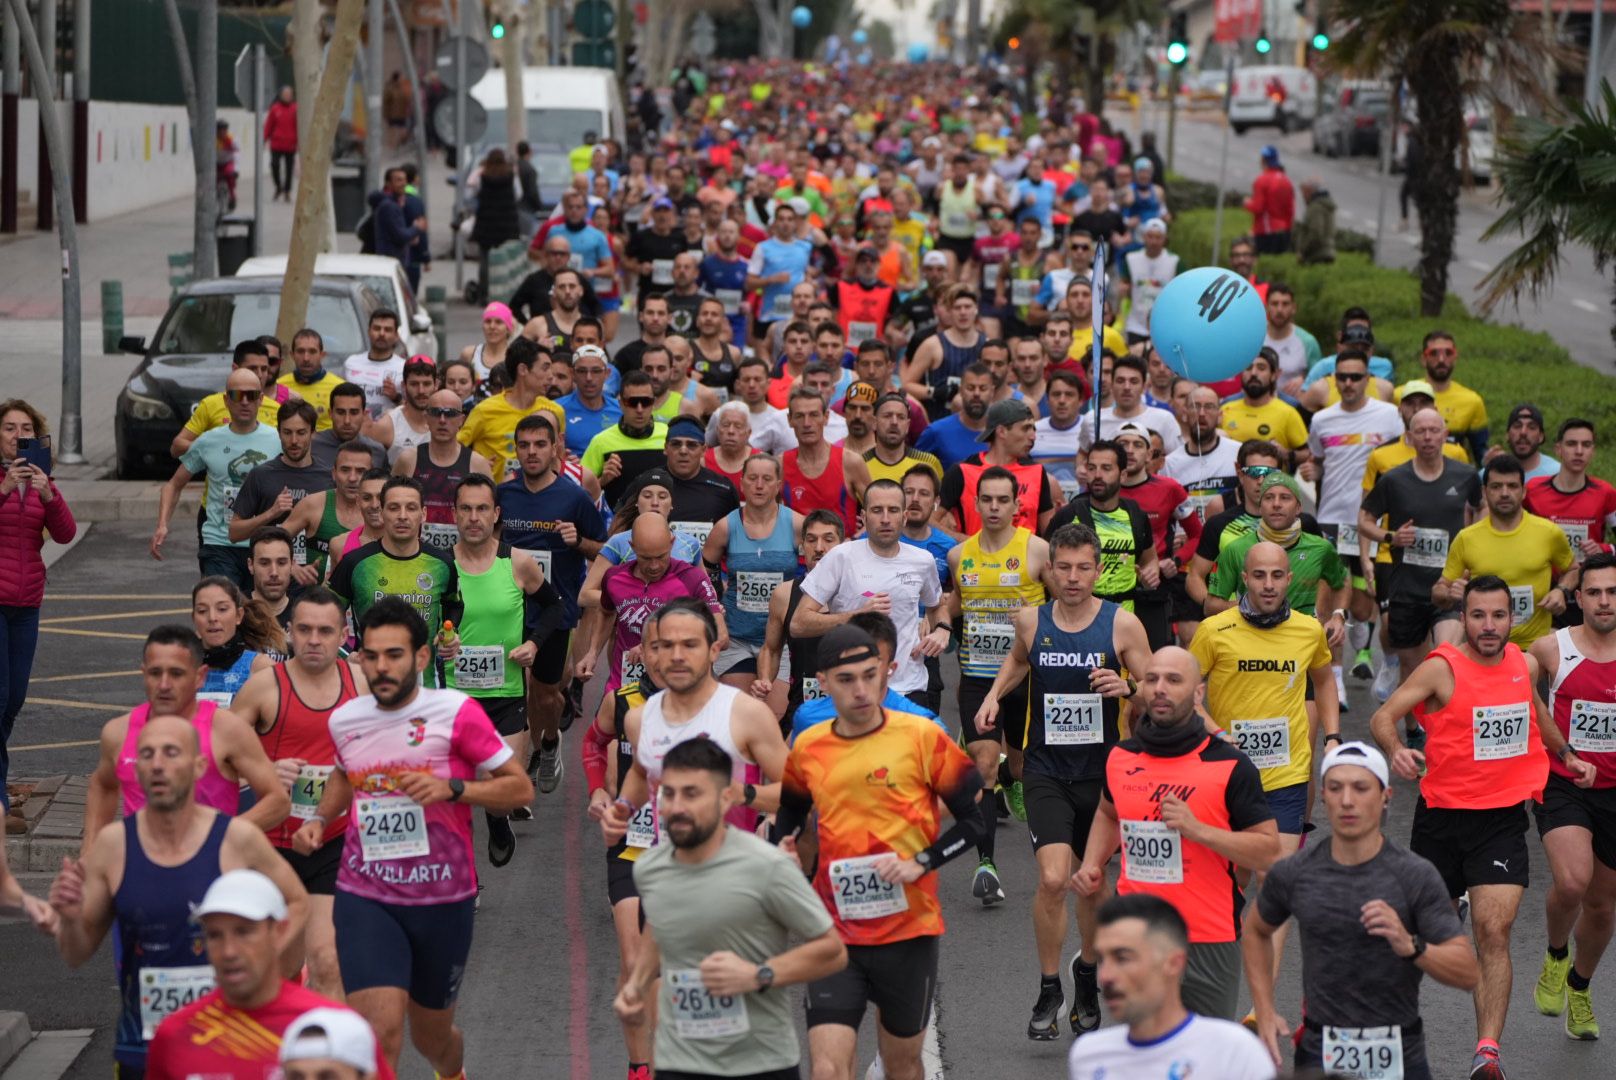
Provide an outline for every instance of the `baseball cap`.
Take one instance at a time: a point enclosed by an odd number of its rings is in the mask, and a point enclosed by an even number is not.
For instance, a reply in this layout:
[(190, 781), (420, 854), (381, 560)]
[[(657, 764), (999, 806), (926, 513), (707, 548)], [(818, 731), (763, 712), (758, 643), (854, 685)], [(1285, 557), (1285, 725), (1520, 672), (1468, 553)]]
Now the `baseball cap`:
[(1166, 234), (1167, 230), (1167, 225), (1160, 217), (1149, 219), (1142, 225), (1142, 233), (1157, 233)]
[(1133, 165), (1135, 171), (1147, 169), (1153, 170), (1154, 166), (1150, 158), (1142, 156), (1135, 158)]
[(805, 197), (799, 196), (794, 196), (786, 203), (800, 216), (805, 216), (809, 214), (811, 209), (811, 205)]
[(1346, 327), (1341, 331), (1340, 340), (1347, 344), (1364, 344), (1371, 345), (1375, 342), (1372, 330), (1369, 326), (1360, 323), (1356, 323)]
[(705, 442), (705, 429), (699, 421), (689, 416), (678, 416), (667, 425), (666, 439), (685, 438)]
[(227, 872), (216, 878), (192, 913), (195, 918), (215, 914), (229, 914), (254, 922), (271, 919), (286, 920), (288, 913), (285, 898), (272, 880), (259, 871), (243, 868)]
[(855, 382), (849, 386), (845, 396), (845, 401), (849, 403), (874, 404), (880, 396), (880, 391), (874, 386), (865, 382)]
[(922, 147), (927, 148), (940, 147), (942, 143), (941, 139), (935, 135), (928, 135), (922, 141)]
[(1376, 776), (1383, 788), (1390, 785), (1390, 774), (1386, 759), (1378, 749), (1362, 741), (1352, 741), (1338, 744), (1324, 756), (1320, 774), (1321, 781), (1336, 765), (1354, 765), (1367, 769)]
[(316, 1059), (330, 1059), (357, 1069), (364, 1075), (377, 1072), (377, 1049), (375, 1035), (367, 1022), (351, 1009), (320, 1006), (297, 1017), (286, 1030), (281, 1043), (279, 1061), (283, 1064)]
[(987, 411), (985, 425), (976, 441), (989, 442), (994, 431), (1001, 427), (1035, 419), (1034, 415), (1025, 402), (1012, 398), (993, 403)]
[(923, 267), (930, 266), (935, 266), (947, 268), (948, 264), (948, 259), (945, 252), (938, 250), (933, 250), (928, 252), (923, 256), (921, 264)]
[(880, 657), (874, 637), (858, 627), (845, 623), (827, 632), (820, 640), (817, 656), (820, 672), (838, 667)]
[(669, 198), (664, 196), (656, 199), (652, 205), (652, 210), (665, 209), (674, 209), (676, 204)]
[(1427, 380), (1415, 379), (1407, 382), (1397, 389), (1397, 400), (1401, 401), (1412, 395), (1422, 395), (1431, 398), (1434, 403), (1435, 395), (1434, 389)]
[(1513, 407), (1508, 415), (1508, 419), (1506, 423), (1506, 428), (1523, 419), (1529, 419), (1535, 422), (1540, 429), (1545, 427), (1544, 415), (1538, 407), (1530, 403), (1521, 403)]
[(1259, 498), (1273, 488), (1282, 487), (1291, 492), (1299, 502), (1302, 501), (1302, 494), (1300, 485), (1296, 479), (1289, 474), (1282, 471), (1274, 471), (1263, 478), (1259, 491)]
[(1265, 145), (1260, 152), (1261, 160), (1268, 164), (1275, 165), (1279, 164), (1279, 153), (1276, 147), (1272, 145)]
[(600, 345), (586, 344), (576, 347), (573, 353), (574, 360), (583, 357), (590, 357), (599, 359), (607, 362), (608, 357), (605, 351)]
[(856, 258), (861, 259), (866, 259), (879, 260), (880, 256), (879, 252), (874, 246), (866, 244), (858, 248), (856, 254)]
[(1114, 437), (1119, 438), (1126, 435), (1141, 439), (1148, 445), (1150, 441), (1151, 431), (1143, 425), (1131, 422), (1126, 422), (1119, 426)]

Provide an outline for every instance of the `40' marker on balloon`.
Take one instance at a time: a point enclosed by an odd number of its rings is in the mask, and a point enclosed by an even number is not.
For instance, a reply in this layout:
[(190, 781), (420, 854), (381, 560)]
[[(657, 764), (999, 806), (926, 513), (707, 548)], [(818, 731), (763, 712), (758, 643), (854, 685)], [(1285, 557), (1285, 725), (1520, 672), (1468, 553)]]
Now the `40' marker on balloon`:
[(1204, 383), (1224, 380), (1247, 368), (1262, 346), (1266, 331), (1266, 312), (1253, 286), (1234, 271), (1217, 267), (1201, 267), (1173, 278), (1157, 298), (1150, 314), (1151, 341), (1169, 367), (1182, 376)]

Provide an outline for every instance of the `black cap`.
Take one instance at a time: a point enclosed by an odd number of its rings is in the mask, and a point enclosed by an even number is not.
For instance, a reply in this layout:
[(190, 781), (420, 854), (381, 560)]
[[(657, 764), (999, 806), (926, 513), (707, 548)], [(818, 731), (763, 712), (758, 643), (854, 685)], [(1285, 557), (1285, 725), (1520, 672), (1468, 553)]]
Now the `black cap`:
[(1530, 403), (1522, 403), (1517, 405), (1510, 411), (1506, 425), (1506, 429), (1522, 419), (1529, 419), (1536, 423), (1540, 430), (1545, 428), (1544, 415), (1538, 407)]
[(676, 481), (671, 472), (662, 467), (655, 467), (639, 474), (625, 492), (616, 509), (616, 513), (620, 514), (629, 506), (634, 504), (641, 490), (648, 486), (661, 486), (672, 492), (676, 486)]
[(878, 647), (872, 636), (858, 627), (845, 623), (836, 627), (821, 637), (817, 653), (818, 668), (821, 673), (830, 669), (879, 657)]
[(1339, 339), (1346, 344), (1374, 344), (1374, 336), (1370, 327), (1360, 323), (1355, 323), (1343, 329)]

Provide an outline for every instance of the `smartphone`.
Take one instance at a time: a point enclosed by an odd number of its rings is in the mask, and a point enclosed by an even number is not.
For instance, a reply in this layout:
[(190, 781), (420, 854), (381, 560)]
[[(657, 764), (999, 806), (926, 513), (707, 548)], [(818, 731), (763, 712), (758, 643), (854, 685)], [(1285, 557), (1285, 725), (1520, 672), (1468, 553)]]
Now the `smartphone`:
[(51, 475), (52, 467), (51, 441), (49, 435), (37, 438), (29, 437), (18, 438), (18, 446), (17, 459), (26, 462), (46, 475)]

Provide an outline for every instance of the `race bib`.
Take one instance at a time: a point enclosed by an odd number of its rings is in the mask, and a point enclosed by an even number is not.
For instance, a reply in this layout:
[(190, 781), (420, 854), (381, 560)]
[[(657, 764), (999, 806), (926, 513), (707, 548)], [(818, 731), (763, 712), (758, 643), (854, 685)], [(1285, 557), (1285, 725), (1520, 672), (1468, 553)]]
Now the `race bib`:
[(699, 969), (664, 969), (663, 976), (668, 986), (674, 1030), (680, 1037), (691, 1039), (711, 1039), (735, 1036), (749, 1032), (749, 1021), (744, 995), (716, 995), (703, 985)]
[(447, 548), (453, 547), (458, 541), (459, 535), (457, 527), (451, 523), (442, 523), (426, 522), (422, 525), (421, 538), (423, 542)]
[(829, 867), (829, 878), (838, 913), (844, 919), (849, 921), (882, 917), (907, 911), (909, 906), (903, 886), (899, 883), (884, 881), (874, 869), (875, 863), (887, 855), (871, 855), (837, 860)]
[(1336, 550), (1339, 555), (1357, 557), (1360, 553), (1360, 542), (1358, 526), (1349, 524), (1342, 524), (1337, 527)]
[(583, 257), (581, 253), (573, 253), (569, 255), (567, 264), (569, 269), (576, 271), (582, 271), (584, 268), (583, 261)]
[(822, 685), (816, 677), (805, 677), (802, 681), (802, 702), (823, 699), (826, 695)]
[(1509, 590), (1513, 625), (1519, 626), (1531, 619), (1535, 612), (1535, 601), (1534, 588), (1529, 585), (1524, 586), (1510, 586)]
[(651, 263), (651, 281), (653, 285), (664, 286), (673, 284), (673, 277), (674, 259), (653, 259)]
[(229, 485), (225, 485), (220, 488), (225, 511), (232, 511), (233, 509), (235, 500), (240, 490), (239, 486)]
[(996, 289), (1002, 269), (1002, 265), (998, 263), (986, 263), (982, 269), (981, 282), (983, 291)]
[(847, 345), (849, 349), (855, 349), (865, 341), (876, 338), (879, 328), (877, 323), (853, 321), (848, 325)]
[(735, 603), (739, 611), (751, 613), (767, 613), (774, 588), (784, 581), (784, 574), (777, 572), (745, 571), (736, 571), (735, 576)]
[(972, 226), (969, 214), (962, 210), (950, 210), (943, 213), (943, 225), (946, 232), (950, 235), (958, 236), (971, 230)]
[(655, 803), (653, 798), (635, 810), (629, 819), (625, 840), (628, 847), (643, 849), (654, 846), (657, 842), (657, 827)]
[(743, 300), (743, 291), (739, 289), (719, 289), (714, 291), (714, 296), (722, 303), (725, 316), (733, 316), (739, 314)]
[(621, 684), (625, 686), (636, 684), (645, 677), (645, 668), (642, 661), (630, 661), (626, 652), (620, 663)]
[(1215, 492), (1189, 493), (1188, 500), (1198, 518), (1204, 523), (1207, 515), (1206, 511), (1208, 506), (1214, 499), (1218, 498), (1220, 493)]
[(367, 797), (354, 799), (354, 813), (361, 835), (363, 857), (368, 863), (428, 855), (431, 849), (426, 829), (423, 808), (407, 797), (392, 796), (379, 798)]
[(140, 1012), (143, 1040), (149, 1041), (154, 1037), (156, 1029), (167, 1016), (193, 1003), (213, 990), (215, 986), (215, 972), (210, 964), (169, 968), (142, 968), (139, 973), (140, 987)]
[(1045, 693), (1043, 705), (1045, 743), (1052, 746), (1095, 745), (1103, 743), (1103, 702), (1100, 694), (1057, 694)]
[(1075, 479), (1068, 480), (1062, 479), (1058, 481), (1059, 488), (1062, 494), (1063, 504), (1070, 504), (1083, 490), (1083, 484)]
[(1602, 753), (1616, 753), (1616, 703), (1574, 699), (1571, 706), (1569, 741), (1574, 750), (1581, 752)]
[(993, 621), (978, 614), (967, 614), (962, 662), (1000, 665), (1010, 654), (1015, 637), (1015, 626), (1007, 622)]
[(668, 524), (672, 532), (686, 536), (695, 542), (698, 547), (703, 546), (714, 526), (713, 522), (689, 521), (672, 521)]
[(1566, 536), (1576, 563), (1582, 563), (1586, 557), (1581, 545), (1590, 538), (1590, 526), (1586, 523), (1576, 523), (1560, 522), (1559, 526)]
[(534, 559), (542, 572), (543, 580), (552, 581), (553, 552), (549, 550), (517, 549), (523, 551)]
[(789, 289), (775, 294), (771, 306), (771, 312), (775, 318), (789, 318), (792, 314), (791, 295)]
[(333, 770), (333, 766), (305, 765), (301, 766), (292, 786), (290, 816), (303, 820), (311, 819), (315, 814), (324, 790), (326, 782)]
[(1153, 307), (1156, 300), (1162, 291), (1162, 285), (1153, 280), (1147, 281), (1142, 280), (1135, 283), (1132, 294), (1132, 309), (1135, 315), (1142, 319), (1146, 317)]
[(503, 645), (477, 646), (462, 646), (454, 661), (454, 687), (460, 691), (498, 688), (504, 685), (506, 654)]
[(1445, 565), (1448, 553), (1449, 535), (1445, 530), (1434, 528), (1416, 528), (1414, 543), (1404, 550), (1403, 563), (1408, 566), (1442, 569)]
[(1134, 882), (1160, 884), (1179, 884), (1183, 882), (1182, 848), (1180, 833), (1161, 822), (1149, 821), (1121, 820), (1121, 825), (1124, 860), (1124, 874)]
[(1285, 717), (1259, 720), (1233, 721), (1233, 733), (1237, 746), (1260, 769), (1284, 767), (1291, 764), (1290, 723)]
[(1013, 279), (1010, 285), (1010, 295), (1012, 304), (1018, 307), (1028, 307), (1034, 302), (1038, 294), (1040, 282), (1036, 279), (1019, 279)]
[(1333, 1075), (1351, 1077), (1355, 1080), (1402, 1080), (1404, 1075), (1401, 1030), (1398, 1025), (1388, 1027), (1368, 1028), (1342, 1028), (1323, 1026), (1322, 1066)]
[(1473, 707), (1473, 758), (1478, 761), (1505, 759), (1525, 755), (1528, 749), (1528, 733), (1527, 726), (1530, 721), (1530, 705), (1526, 701), (1505, 705)]

